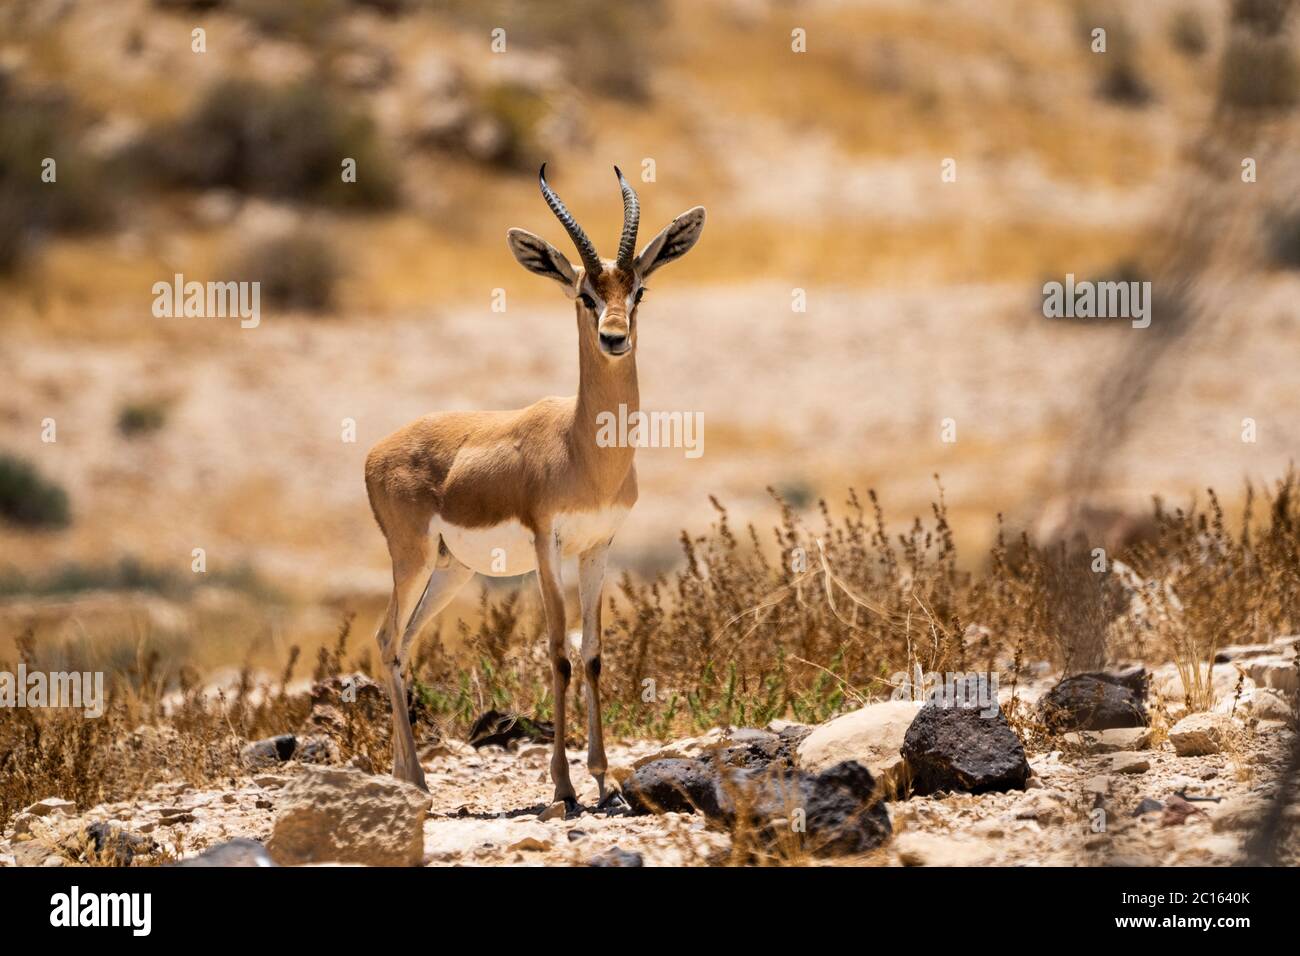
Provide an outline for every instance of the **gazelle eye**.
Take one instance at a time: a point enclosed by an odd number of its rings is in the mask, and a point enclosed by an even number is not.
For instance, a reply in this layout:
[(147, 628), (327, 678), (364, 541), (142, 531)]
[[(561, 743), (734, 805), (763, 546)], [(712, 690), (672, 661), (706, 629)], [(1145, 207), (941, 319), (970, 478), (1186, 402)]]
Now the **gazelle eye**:
[(578, 296), (584, 308), (591, 310), (595, 310), (595, 303), (593, 298), (589, 294), (583, 293)]
[(634, 304), (639, 304), (644, 296), (646, 291), (644, 287), (638, 289), (635, 295), (634, 300)]

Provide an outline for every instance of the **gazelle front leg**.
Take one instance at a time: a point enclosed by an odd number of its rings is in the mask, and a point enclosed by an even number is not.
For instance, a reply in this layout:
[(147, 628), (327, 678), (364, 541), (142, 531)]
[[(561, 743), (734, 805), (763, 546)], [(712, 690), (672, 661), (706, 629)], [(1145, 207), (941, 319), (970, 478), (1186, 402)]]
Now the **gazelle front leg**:
[(588, 769), (597, 782), (600, 807), (606, 800), (605, 777), (607, 766), (603, 737), (599, 684), (601, 668), (601, 594), (609, 542), (605, 541), (582, 553), (579, 560), (579, 590), (582, 608), (583, 632), (581, 650), (584, 669), (588, 723)]
[(561, 559), (559, 545), (554, 531), (549, 527), (538, 528), (535, 539), (538, 579), (544, 606), (553, 679), (554, 715), (554, 742), (550, 769), (555, 788), (553, 801), (564, 801), (569, 810), (577, 807), (576, 795), (570, 779), (567, 756), (565, 752), (567, 692), (571, 677), (571, 668), (565, 648), (565, 611), (561, 580)]

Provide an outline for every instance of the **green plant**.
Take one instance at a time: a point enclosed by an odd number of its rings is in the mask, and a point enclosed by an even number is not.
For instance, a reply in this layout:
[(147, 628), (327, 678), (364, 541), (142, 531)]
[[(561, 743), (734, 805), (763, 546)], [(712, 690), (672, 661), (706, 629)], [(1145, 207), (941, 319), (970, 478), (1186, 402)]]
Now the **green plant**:
[(59, 528), (67, 526), (70, 520), (68, 497), (63, 488), (42, 476), (30, 462), (0, 451), (0, 518), (12, 524), (27, 528)]
[(1169, 26), (1170, 42), (1176, 50), (1194, 59), (1205, 53), (1209, 46), (1209, 38), (1202, 17), (1197, 11), (1190, 9), (1179, 9), (1172, 15)]
[(64, 98), (51, 94), (21, 94), (0, 76), (0, 214), (0, 274), (14, 270), (26, 254), (38, 246), (42, 237), (53, 232), (75, 233), (99, 228), (111, 221), (111, 208), (107, 197), (114, 193), (106, 186), (104, 164), (85, 153), (79, 142), (82, 123)]
[(117, 420), (118, 431), (127, 438), (144, 435), (158, 431), (165, 425), (168, 411), (167, 402), (157, 399), (130, 401), (119, 409)]
[(1295, 55), (1285, 37), (1261, 37), (1245, 30), (1234, 30), (1229, 38), (1220, 67), (1218, 98), (1222, 106), (1239, 109), (1279, 109), (1291, 106), (1296, 100), (1298, 76)]
[(260, 305), (313, 312), (328, 312), (335, 306), (335, 288), (342, 267), (331, 244), (316, 232), (301, 229), (284, 235), (274, 236), (254, 243), (231, 265), (230, 270), (235, 278), (242, 281), (254, 281), (260, 284)]
[[(209, 89), (186, 118), (154, 130), (144, 150), (166, 179), (180, 186), (198, 188), (225, 186), (252, 194), (338, 206), (364, 208), (389, 206), (396, 200), (396, 175), (380, 145), (370, 118), (319, 80), (271, 87), (243, 80), (226, 80)], [(356, 182), (344, 182), (341, 167), (345, 159), (356, 161)]]

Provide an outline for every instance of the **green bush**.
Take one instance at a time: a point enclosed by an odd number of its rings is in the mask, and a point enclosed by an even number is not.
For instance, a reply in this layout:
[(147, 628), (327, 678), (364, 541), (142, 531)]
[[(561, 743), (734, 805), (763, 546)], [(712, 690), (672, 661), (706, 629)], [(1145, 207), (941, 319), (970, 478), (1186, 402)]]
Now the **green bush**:
[(1270, 255), (1274, 264), (1282, 268), (1291, 269), (1300, 269), (1300, 209), (1292, 208), (1287, 210), (1274, 213), (1268, 217), (1266, 224), (1267, 242)]
[[(63, 99), (55, 95), (27, 96), (14, 91), (0, 76), (0, 273), (12, 272), (48, 233), (82, 231), (100, 227), (110, 220), (111, 208), (107, 198), (112, 192), (103, 186), (104, 172), (102, 163), (86, 156), (78, 146), (79, 122)], [(42, 181), (43, 164), (47, 158), (55, 160), (55, 182)]]
[(319, 312), (331, 311), (335, 304), (335, 286), (341, 266), (333, 247), (316, 233), (304, 229), (291, 233), (254, 242), (231, 268), (239, 281), (256, 281), (260, 283), (260, 305), (286, 309)]
[(1130, 107), (1143, 107), (1152, 99), (1151, 89), (1140, 73), (1133, 56), (1118, 51), (1113, 53), (1104, 54), (1106, 60), (1101, 78), (1096, 91), (1100, 97), (1119, 106)]
[[(379, 207), (391, 205), (396, 198), (395, 175), (378, 142), (370, 117), (350, 107), (316, 81), (276, 87), (239, 80), (220, 82), (201, 98), (189, 117), (154, 131), (147, 149), (158, 171), (174, 185), (191, 188), (228, 187), (250, 194), (338, 206)], [(357, 161), (357, 182), (342, 181), (342, 163), (346, 157)]]
[(141, 400), (127, 403), (119, 409), (117, 424), (119, 432), (126, 437), (134, 437), (151, 433), (159, 430), (165, 425), (168, 410), (166, 403), (160, 400)]
[(242, 15), (267, 34), (287, 37), (306, 42), (319, 42), (349, 10), (346, 0), (233, 0), (232, 6), (234, 11)]
[(1297, 67), (1294, 55), (1285, 38), (1262, 38), (1244, 30), (1234, 30), (1223, 55), (1219, 88), (1219, 101), (1222, 106), (1243, 109), (1276, 109), (1289, 107), (1296, 99)]
[(27, 528), (57, 528), (66, 526), (70, 520), (67, 494), (62, 488), (41, 476), (30, 462), (0, 451), (0, 517), (12, 524)]
[(1178, 51), (1194, 59), (1205, 53), (1209, 46), (1209, 38), (1201, 16), (1197, 11), (1190, 9), (1181, 9), (1175, 13), (1170, 21), (1169, 32), (1171, 45)]
[(1269, 37), (1279, 35), (1285, 26), (1292, 0), (1233, 0), (1230, 19), (1233, 24), (1248, 28), (1260, 36)]

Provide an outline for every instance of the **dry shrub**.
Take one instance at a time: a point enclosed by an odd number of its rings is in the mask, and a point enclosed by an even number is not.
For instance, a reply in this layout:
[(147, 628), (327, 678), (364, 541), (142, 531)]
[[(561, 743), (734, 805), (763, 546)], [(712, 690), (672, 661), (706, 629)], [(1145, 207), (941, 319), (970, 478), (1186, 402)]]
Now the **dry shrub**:
[[(156, 170), (166, 183), (189, 188), (229, 187), (248, 194), (352, 208), (380, 208), (392, 205), (396, 198), (396, 176), (367, 112), (318, 79), (279, 87), (242, 80), (222, 80), (205, 93), (186, 117), (153, 130), (136, 158), (137, 165)], [(340, 164), (345, 157), (356, 160), (356, 182), (343, 182)]]
[(1248, 486), (1243, 515), (1237, 529), (1228, 528), (1217, 494), (1208, 488), (1206, 508), (1193, 505), (1168, 511), (1157, 501), (1158, 541), (1138, 548), (1128, 557), (1143, 578), (1163, 585), (1147, 589), (1141, 596), (1153, 612), (1143, 617), (1141, 630), (1126, 635), (1127, 649), (1136, 656), (1158, 655), (1173, 660), (1182, 674), (1189, 710), (1205, 710), (1213, 705), (1212, 671), (1217, 650), (1225, 645), (1272, 641), (1279, 634), (1293, 633), (1300, 624), (1300, 568), (1295, 560), (1300, 551), (1300, 506), (1296, 473), (1290, 471), (1265, 496), (1264, 516), (1256, 519), (1257, 494)]
[(228, 268), (226, 274), (239, 281), (259, 282), (260, 286), (260, 305), (275, 308), (320, 313), (330, 312), (336, 306), (336, 286), (342, 270), (342, 263), (332, 244), (317, 231), (301, 228), (287, 234), (271, 236), (252, 242)]
[[(777, 717), (811, 723), (891, 692), (897, 674), (992, 671), (1013, 687), (1008, 719), (1033, 740), (1043, 729), (1013, 693), (1028, 661), (1050, 658), (1063, 669), (1126, 657), (1177, 663), (1186, 670), (1191, 708), (1210, 706), (1209, 677), (1215, 651), (1226, 644), (1262, 641), (1300, 629), (1300, 482), (1289, 472), (1260, 500), (1250, 488), (1238, 527), (1229, 528), (1216, 494), (1209, 492), (1207, 507), (1155, 508), (1156, 538), (1110, 557), (1105, 573), (1081, 570), (1075, 551), (1036, 549), (1023, 534), (1011, 547), (1000, 530), (984, 567), (975, 574), (960, 569), (941, 488), (928, 522), (916, 518), (904, 533), (890, 532), (875, 493), (864, 503), (851, 491), (842, 518), (820, 501), (817, 528), (810, 528), (777, 496), (780, 518), (766, 541), (752, 525), (737, 536), (721, 503), (708, 534), (681, 536), (681, 569), (639, 582), (626, 573), (608, 600), (603, 701), (611, 735), (667, 737), (720, 725), (761, 725)], [(286, 691), (297, 656), (292, 653), (278, 684), (256, 687), (247, 666), (235, 692), (213, 701), (188, 669), (160, 665), (184, 657), (184, 650), (154, 640), (111, 658), (113, 688), (104, 717), (93, 721), (68, 711), (0, 708), (0, 823), (33, 801), (56, 794), (86, 806), (136, 793), (156, 780), (182, 778), (197, 785), (223, 781), (239, 772), (239, 750), (246, 740), (307, 730), (312, 701)], [(476, 627), (459, 622), (462, 651), (449, 653), (436, 632), (416, 646), (407, 705), (420, 738), (463, 732), (487, 708), (550, 717), (553, 709), (540, 603), (530, 580), (519, 587), (484, 588)], [(376, 706), (339, 708), (341, 724), (329, 728), (345, 760), (358, 755), (382, 772), (390, 758), (387, 698)], [(316, 661), (316, 679), (371, 669), (370, 652), (346, 661), (351, 618)], [(30, 635), (19, 643), (22, 658), (39, 666), (63, 659), (50, 650), (38, 656)], [(763, 848), (774, 860), (799, 858), (800, 846)], [(576, 711), (584, 706), (579, 686), (570, 699)], [(742, 841), (746, 854), (758, 854), (753, 841)], [(1133, 570), (1121, 575), (1114, 557)]]
[(1221, 106), (1232, 109), (1253, 110), (1286, 109), (1295, 103), (1300, 72), (1289, 40), (1284, 36), (1260, 36), (1249, 31), (1237, 29), (1232, 31), (1222, 57), (1219, 80), (1218, 98)]

